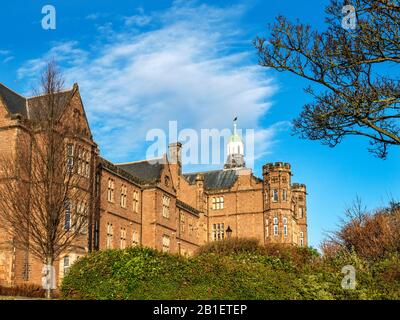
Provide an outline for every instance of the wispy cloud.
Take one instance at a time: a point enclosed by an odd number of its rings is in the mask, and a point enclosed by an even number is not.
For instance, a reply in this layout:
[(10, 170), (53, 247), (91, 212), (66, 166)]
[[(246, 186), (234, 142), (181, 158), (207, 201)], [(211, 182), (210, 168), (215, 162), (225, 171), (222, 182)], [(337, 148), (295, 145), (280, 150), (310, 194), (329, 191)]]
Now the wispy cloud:
[(268, 128), (262, 127), (259, 122), (271, 106), (271, 98), (277, 89), (272, 79), (266, 77), (265, 70), (258, 67), (252, 58), (254, 53), (249, 42), (248, 50), (231, 52), (230, 48), (235, 41), (243, 41), (242, 30), (231, 26), (247, 10), (243, 6), (219, 7), (207, 5), (197, 5), (192, 2), (177, 1), (167, 10), (146, 16), (144, 12), (139, 12), (140, 19), (131, 17), (131, 22), (143, 26), (151, 21), (157, 26), (141, 32), (131, 32), (129, 28), (116, 31), (110, 24), (107, 29), (107, 40), (101, 45), (94, 46), (89, 50), (83, 50), (78, 42), (72, 41), (56, 44), (42, 57), (28, 61), (18, 71), (18, 77), (31, 77), (37, 74), (44, 63), (43, 59), (54, 57), (62, 64), (68, 82), (78, 82), (80, 86), (95, 138), (99, 142), (103, 153), (115, 161), (123, 161), (144, 155), (143, 144), (148, 130), (155, 128), (167, 129), (169, 120), (177, 120), (179, 129), (190, 128), (197, 130), (204, 128), (230, 128), (233, 116), (237, 114), (241, 128), (256, 129), (256, 158), (269, 151), (275, 138), (275, 133), (283, 128), (279, 125)]
[(7, 63), (11, 61), (15, 58), (9, 50), (0, 49), (0, 60), (3, 64)]

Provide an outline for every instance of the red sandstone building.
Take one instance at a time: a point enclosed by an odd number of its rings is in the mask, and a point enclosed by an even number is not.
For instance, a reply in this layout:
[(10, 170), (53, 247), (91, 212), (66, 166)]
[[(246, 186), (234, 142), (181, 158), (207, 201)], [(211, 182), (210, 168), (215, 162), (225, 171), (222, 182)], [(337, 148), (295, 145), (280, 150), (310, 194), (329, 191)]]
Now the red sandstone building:
[[(114, 164), (99, 156), (98, 147), (93, 140), (77, 85), (72, 90), (64, 92), (65, 98), (64, 112), (73, 114), (81, 129), (82, 136), (87, 152), (84, 160), (87, 164), (88, 174), (95, 182), (91, 197), (93, 203), (88, 205), (89, 225), (86, 245), (65, 253), (56, 264), (57, 273), (61, 279), (72, 263), (79, 257), (92, 250), (121, 249), (131, 246), (147, 246), (166, 252), (192, 255), (201, 244), (230, 237), (257, 238), (261, 244), (272, 243), (280, 243), (303, 246), (307, 245), (306, 185), (292, 183), (291, 166), (287, 163), (274, 163), (263, 165), (263, 178), (257, 177), (244, 165), (244, 145), (241, 138), (237, 133), (235, 122), (234, 133), (229, 141), (227, 162), (222, 170), (190, 173), (183, 173), (181, 162), (181, 143), (170, 144), (169, 153), (157, 161), (149, 162), (145, 160), (122, 164)], [(30, 102), (35, 98), (25, 98), (0, 84), (0, 153), (11, 153), (16, 146), (18, 134), (24, 128), (24, 123), (35, 120), (30, 109)], [(12, 285), (24, 283), (41, 283), (41, 263), (28, 254), (14, 248), (12, 242), (1, 231), (0, 236), (0, 285)]]

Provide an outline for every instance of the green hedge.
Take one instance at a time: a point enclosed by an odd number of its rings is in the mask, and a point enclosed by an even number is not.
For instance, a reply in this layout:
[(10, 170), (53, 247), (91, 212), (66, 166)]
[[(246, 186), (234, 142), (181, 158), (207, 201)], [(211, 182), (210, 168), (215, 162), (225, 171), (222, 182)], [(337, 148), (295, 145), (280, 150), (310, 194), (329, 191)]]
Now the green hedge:
[[(400, 299), (400, 281), (398, 273), (399, 258), (394, 256), (379, 265), (367, 266), (352, 256), (341, 257), (337, 260), (328, 262), (316, 257), (312, 250), (302, 249), (305, 256), (313, 255), (300, 269), (292, 259), (287, 249), (283, 249), (280, 257), (277, 253), (273, 255), (255, 250), (218, 254), (203, 251), (200, 255), (189, 258), (165, 254), (146, 248), (131, 248), (124, 250), (111, 250), (94, 253), (74, 263), (62, 284), (62, 296), (67, 299), (181, 299), (333, 299)], [(341, 267), (347, 264), (355, 265), (357, 272), (357, 290), (345, 290), (341, 288), (342, 275)]]

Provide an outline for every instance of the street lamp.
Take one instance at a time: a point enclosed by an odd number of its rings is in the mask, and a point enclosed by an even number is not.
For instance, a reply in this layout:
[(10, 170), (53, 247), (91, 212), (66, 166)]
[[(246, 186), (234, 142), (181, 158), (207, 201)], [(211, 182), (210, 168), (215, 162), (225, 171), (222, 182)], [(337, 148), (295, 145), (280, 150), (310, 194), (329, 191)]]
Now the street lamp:
[(226, 231), (227, 237), (228, 239), (231, 238), (232, 234), (232, 230), (229, 225)]

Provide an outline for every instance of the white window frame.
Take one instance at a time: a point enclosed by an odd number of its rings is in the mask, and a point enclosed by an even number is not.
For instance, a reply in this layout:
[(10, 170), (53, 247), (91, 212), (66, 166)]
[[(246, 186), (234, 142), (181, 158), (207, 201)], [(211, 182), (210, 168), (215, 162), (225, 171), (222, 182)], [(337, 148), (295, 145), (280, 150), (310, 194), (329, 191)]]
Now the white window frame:
[(68, 255), (67, 255), (63, 257), (63, 276), (66, 276), (69, 270), (70, 270), (71, 264), (71, 257)]
[(113, 225), (110, 223), (108, 223), (107, 226), (107, 233), (106, 244), (106, 248), (109, 249), (113, 248)]
[(109, 202), (113, 203), (114, 201), (114, 189), (115, 183), (113, 179), (109, 178), (108, 181), (108, 189), (107, 198), (108, 202)]
[(279, 221), (278, 217), (274, 217), (273, 221), (274, 225), (273, 226), (273, 230), (274, 236), (278, 236), (279, 234)]
[(125, 249), (126, 247), (126, 228), (121, 228), (120, 231), (120, 249)]
[(139, 234), (137, 230), (134, 230), (132, 234), (132, 245), (135, 247), (139, 245)]
[(217, 241), (222, 240), (225, 238), (225, 228), (224, 223), (215, 223), (217, 224), (213, 224), (212, 235), (212, 237), (213, 241)]
[(163, 217), (169, 219), (170, 217), (170, 204), (171, 198), (169, 196), (163, 195), (162, 212)]
[(224, 198), (223, 196), (219, 196), (217, 197), (213, 197), (212, 200), (212, 209), (215, 210), (220, 210), (224, 209)]
[(135, 213), (139, 213), (139, 193), (136, 189), (133, 193), (133, 212)]
[(165, 253), (169, 253), (170, 251), (170, 237), (167, 235), (163, 235), (162, 240), (162, 251)]
[(286, 202), (287, 200), (287, 191), (288, 190), (284, 189), (282, 191), (282, 201)]
[(127, 206), (127, 187), (126, 185), (122, 185), (121, 188), (121, 192), (120, 205), (122, 208), (126, 208)]
[(275, 201), (275, 203), (279, 201), (279, 193), (278, 189), (273, 189), (272, 192), (272, 199), (274, 203)]

